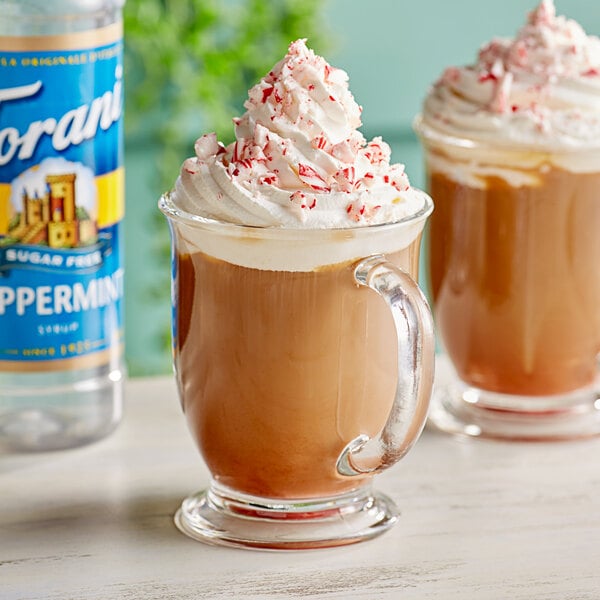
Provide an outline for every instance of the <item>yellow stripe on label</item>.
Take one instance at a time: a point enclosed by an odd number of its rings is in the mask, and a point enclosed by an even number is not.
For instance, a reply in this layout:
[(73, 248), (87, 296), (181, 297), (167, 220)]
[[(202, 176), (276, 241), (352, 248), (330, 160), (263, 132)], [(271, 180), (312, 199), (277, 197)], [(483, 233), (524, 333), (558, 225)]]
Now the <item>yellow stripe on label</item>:
[(97, 222), (100, 229), (111, 225), (119, 221), (124, 217), (125, 207), (125, 188), (124, 167), (120, 168), (110, 173), (96, 177), (96, 181), (98, 196), (98, 207)]
[[(125, 212), (125, 189), (124, 168), (121, 167), (115, 171), (96, 177), (97, 197), (98, 201), (97, 216), (97, 223), (99, 228), (107, 227), (122, 220)], [(13, 216), (14, 210), (10, 202), (11, 190), (11, 184), (0, 183), (0, 235), (7, 235), (9, 224)]]
[(10, 201), (11, 188), (11, 184), (0, 183), (0, 235), (5, 235), (8, 231), (8, 226), (12, 216), (12, 209)]

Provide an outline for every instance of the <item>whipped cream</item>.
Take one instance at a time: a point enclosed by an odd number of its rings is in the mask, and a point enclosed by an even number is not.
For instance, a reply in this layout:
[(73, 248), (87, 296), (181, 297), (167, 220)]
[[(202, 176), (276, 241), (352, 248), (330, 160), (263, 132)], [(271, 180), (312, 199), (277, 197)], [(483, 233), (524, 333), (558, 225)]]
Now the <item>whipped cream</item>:
[(403, 165), (390, 163), (390, 148), (379, 136), (368, 143), (359, 131), (361, 110), (348, 89), (348, 76), (344, 71), (333, 67), (307, 47), (303, 39), (292, 42), (286, 56), (250, 91), (244, 116), (234, 119), (236, 140), (225, 148), (213, 133), (202, 136), (195, 144), (196, 156), (185, 160), (174, 188), (174, 200), (179, 207), (190, 213), (224, 222), (254, 226), (312, 229), (353, 228), (367, 225), (397, 222), (422, 210), (428, 201), (425, 193), (411, 187)]
[(481, 48), (476, 64), (463, 67), (449, 67), (433, 86), (424, 103), (423, 119), (425, 124), (451, 136), (466, 137), (485, 142), (516, 144), (552, 151), (600, 148), (600, 38), (586, 34), (579, 24), (556, 13), (552, 0), (544, 0), (529, 15), (528, 20), (514, 39), (497, 38)]

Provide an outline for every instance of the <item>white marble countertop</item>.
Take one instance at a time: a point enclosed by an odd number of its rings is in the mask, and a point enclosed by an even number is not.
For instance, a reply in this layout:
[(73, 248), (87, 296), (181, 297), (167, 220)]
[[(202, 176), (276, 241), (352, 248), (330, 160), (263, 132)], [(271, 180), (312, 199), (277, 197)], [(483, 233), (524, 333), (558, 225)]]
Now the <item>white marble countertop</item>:
[(394, 498), (403, 512), (397, 525), (383, 536), (361, 544), (328, 550), (280, 553), (248, 551), (209, 546), (188, 539), (176, 530), (171, 518), (183, 497), (207, 484), (207, 473), (187, 432), (171, 377), (131, 380), (127, 385), (127, 412), (121, 427), (109, 438), (82, 449), (35, 455), (0, 455), (0, 598), (4, 600), (273, 599), (426, 599), (597, 600), (600, 596), (600, 440), (551, 444), (516, 444), (456, 439), (426, 431), (409, 455), (389, 472), (379, 477), (378, 487)]

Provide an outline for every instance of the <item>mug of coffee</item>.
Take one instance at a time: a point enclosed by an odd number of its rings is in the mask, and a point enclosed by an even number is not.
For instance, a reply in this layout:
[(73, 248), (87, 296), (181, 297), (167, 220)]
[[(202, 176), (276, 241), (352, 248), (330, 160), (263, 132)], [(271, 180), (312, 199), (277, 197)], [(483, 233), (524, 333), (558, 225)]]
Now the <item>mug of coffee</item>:
[[(421, 125), (420, 129), (426, 150), (429, 191), (437, 200), (428, 235), (428, 258), (431, 294), (439, 337), (458, 376), (446, 386), (436, 390), (430, 420), (442, 430), (476, 436), (521, 440), (550, 440), (592, 436), (600, 433), (600, 410), (597, 355), (600, 349), (600, 242), (597, 232), (600, 215), (600, 151), (597, 157), (599, 172), (580, 171), (590, 160), (590, 153), (549, 154), (516, 148), (490, 147), (472, 140), (444, 137)], [(509, 181), (495, 175), (482, 175), (486, 170), (512, 174)], [(479, 168), (483, 173), (469, 180), (460, 175)]]
[(412, 446), (424, 426), (433, 380), (434, 346), (432, 323), (427, 304), (416, 282), (421, 231), (433, 204), (428, 200), (419, 212), (396, 223), (348, 229), (301, 230), (254, 227), (218, 222), (183, 211), (168, 194), (160, 200), (160, 208), (168, 219), (173, 239), (173, 320), (174, 364), (181, 402), (190, 429), (212, 476), (209, 489), (184, 500), (175, 522), (191, 537), (219, 543), (262, 548), (298, 549), (348, 544), (380, 534), (395, 522), (397, 513), (392, 500), (371, 490), (372, 476), (396, 463)]
[(244, 114), (234, 120), (236, 140), (225, 147), (214, 133), (205, 134), (195, 143), (195, 155), (185, 161), (172, 191), (158, 203), (170, 225), (173, 243), (174, 363), (181, 401), (188, 424), (211, 474), (209, 489), (185, 500), (175, 518), (180, 529), (195, 539), (242, 547), (297, 549), (349, 544), (382, 533), (395, 522), (397, 513), (391, 500), (371, 490), (372, 477), (401, 459), (419, 436), (426, 418), (434, 371), (434, 341), (431, 314), (416, 281), (421, 233), (433, 206), (429, 195), (411, 186), (401, 163), (390, 163), (391, 149), (379, 136), (368, 142), (359, 131), (361, 110), (348, 89), (348, 76), (309, 49), (303, 40), (294, 41), (285, 56), (249, 91)]
[(514, 39), (496, 38), (481, 48), (475, 65), (448, 68), (430, 90), (415, 126), (425, 149), (429, 193), (435, 198), (436, 210), (430, 223), (429, 264), (434, 311), (441, 340), (459, 378), (435, 393), (430, 420), (441, 429), (455, 433), (508, 439), (549, 440), (600, 435), (600, 400), (598, 372), (600, 345), (600, 114), (597, 101), (600, 78), (600, 39), (588, 35), (575, 21), (557, 15), (552, 0), (543, 0), (529, 15)]

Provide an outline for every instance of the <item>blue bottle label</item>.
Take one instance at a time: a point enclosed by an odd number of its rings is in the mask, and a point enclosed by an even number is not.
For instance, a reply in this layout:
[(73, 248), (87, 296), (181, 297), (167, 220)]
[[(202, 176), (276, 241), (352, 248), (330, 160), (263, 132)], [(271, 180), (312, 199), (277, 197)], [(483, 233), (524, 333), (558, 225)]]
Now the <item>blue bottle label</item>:
[(23, 38), (0, 37), (0, 370), (56, 370), (91, 367), (109, 362), (120, 354), (122, 345), (123, 265), (122, 260), (121, 221), (124, 214), (124, 176), (122, 164), (122, 37), (120, 24), (72, 35)]

